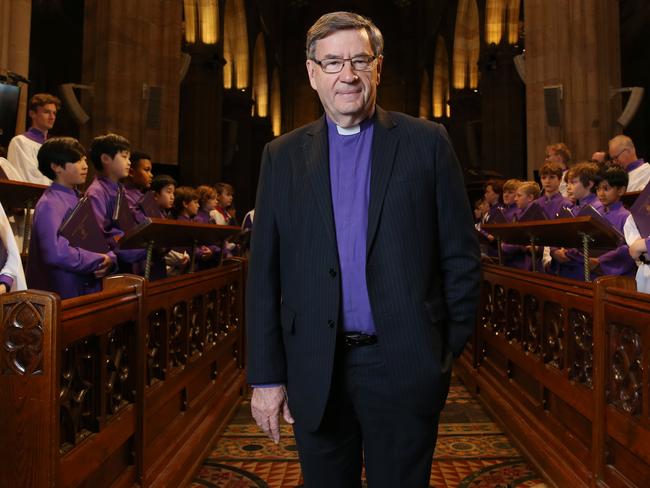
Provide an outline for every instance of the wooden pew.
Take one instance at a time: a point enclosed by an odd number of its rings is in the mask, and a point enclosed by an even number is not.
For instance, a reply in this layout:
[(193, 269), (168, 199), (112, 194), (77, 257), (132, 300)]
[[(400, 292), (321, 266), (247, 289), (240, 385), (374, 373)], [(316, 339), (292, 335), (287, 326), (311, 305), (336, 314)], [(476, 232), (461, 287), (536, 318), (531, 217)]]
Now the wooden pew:
[(102, 293), (61, 301), (56, 294), (30, 290), (0, 296), (0, 433), (3, 441), (0, 445), (0, 486), (25, 487), (159, 487), (184, 486), (242, 398), (244, 385), (243, 336), (243, 299), (245, 262), (235, 261), (218, 268), (150, 283), (131, 275), (106, 278)]
[(646, 486), (650, 475), (650, 419), (648, 380), (650, 352), (650, 296), (636, 293), (634, 281), (630, 278), (606, 277), (587, 283), (484, 264), (481, 301), (474, 335), (469, 346), (459, 360), (456, 370), (473, 392), (478, 394), (492, 414), (514, 438), (519, 447), (544, 475), (558, 486), (584, 487), (605, 486)]

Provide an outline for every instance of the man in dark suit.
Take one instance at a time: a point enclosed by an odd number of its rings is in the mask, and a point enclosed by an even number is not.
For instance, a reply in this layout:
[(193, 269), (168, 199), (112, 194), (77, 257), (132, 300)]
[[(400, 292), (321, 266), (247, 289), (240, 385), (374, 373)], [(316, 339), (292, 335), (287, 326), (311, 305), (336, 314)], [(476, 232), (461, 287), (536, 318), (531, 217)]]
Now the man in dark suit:
[(428, 487), (439, 414), (448, 392), (452, 355), (458, 356), (473, 329), (479, 284), (479, 250), (459, 164), (442, 125), (383, 110), (375, 104), (383, 59), (381, 33), (369, 19), (345, 11), (322, 16), (307, 33), (307, 68), (311, 85), (317, 92), (327, 114), (319, 120), (272, 141), (264, 150), (258, 189), (247, 295), (248, 378), (253, 387), (252, 412), (258, 424), (278, 443), (280, 415), (293, 424), (306, 488), (359, 488), (363, 462), (370, 488)]

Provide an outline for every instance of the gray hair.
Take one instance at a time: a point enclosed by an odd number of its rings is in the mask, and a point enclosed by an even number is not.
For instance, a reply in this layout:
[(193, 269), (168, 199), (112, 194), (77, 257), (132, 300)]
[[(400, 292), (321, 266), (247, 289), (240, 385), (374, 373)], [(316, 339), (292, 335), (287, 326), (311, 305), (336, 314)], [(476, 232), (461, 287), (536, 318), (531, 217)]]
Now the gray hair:
[(315, 49), (316, 41), (324, 38), (337, 31), (351, 29), (355, 30), (360, 29), (364, 29), (368, 35), (374, 55), (379, 57), (383, 52), (383, 37), (380, 31), (374, 23), (369, 19), (358, 14), (344, 11), (339, 11), (326, 14), (320, 17), (310, 28), (307, 33), (306, 44), (306, 55), (308, 59), (313, 59), (315, 55)]

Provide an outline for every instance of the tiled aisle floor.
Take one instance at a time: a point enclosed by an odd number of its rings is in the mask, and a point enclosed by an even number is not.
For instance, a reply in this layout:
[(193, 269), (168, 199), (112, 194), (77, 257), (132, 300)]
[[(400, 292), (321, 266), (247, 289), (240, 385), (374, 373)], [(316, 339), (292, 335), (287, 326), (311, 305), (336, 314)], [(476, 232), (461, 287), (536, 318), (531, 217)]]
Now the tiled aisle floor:
[[(438, 488), (488, 488), (545, 487), (542, 480), (526, 462), (504, 433), (487, 415), (483, 408), (468, 392), (458, 379), (454, 377), (446, 406), (441, 416), (438, 440), (429, 485)], [(294, 488), (302, 484), (296, 448), (290, 427), (283, 424), (282, 439), (277, 447), (255, 425), (249, 413), (249, 402), (244, 402), (191, 484), (190, 488)]]

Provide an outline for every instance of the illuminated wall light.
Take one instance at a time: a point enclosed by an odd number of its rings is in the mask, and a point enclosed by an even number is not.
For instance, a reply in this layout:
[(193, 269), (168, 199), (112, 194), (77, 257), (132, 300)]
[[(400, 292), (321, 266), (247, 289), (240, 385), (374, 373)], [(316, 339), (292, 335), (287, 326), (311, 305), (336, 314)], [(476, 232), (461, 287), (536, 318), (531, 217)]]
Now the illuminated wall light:
[(499, 44), (501, 41), (503, 36), (504, 20), (506, 12), (506, 0), (488, 0), (486, 6), (486, 23), (485, 36), (487, 44)]
[(519, 18), (520, 14), (521, 0), (508, 0), (508, 43), (514, 45), (519, 41)]
[(271, 94), (270, 107), (272, 131), (273, 135), (277, 137), (281, 134), (281, 103), (280, 80), (278, 68), (276, 67), (273, 72), (271, 86)]
[[(247, 27), (244, 0), (226, 0), (224, 16), (224, 58), (226, 62), (230, 64), (230, 68), (224, 69), (224, 87), (228, 89), (234, 87), (241, 90), (245, 90), (248, 86), (249, 66), (249, 56)], [(229, 57), (225, 57), (227, 52)]]
[(469, 88), (474, 89), (478, 88), (479, 80), (479, 73), (478, 64), (480, 52), (480, 25), (478, 9), (476, 0), (470, 0), (469, 9), (467, 13), (467, 22), (468, 26), (467, 31), (467, 58), (468, 68)]
[(197, 13), (196, 0), (184, 0), (184, 17), (185, 35), (185, 39), (186, 43), (191, 44), (195, 43), (197, 38)]
[(431, 115), (431, 94), (430, 81), (428, 73), (426, 69), (422, 72), (421, 86), (419, 108), (419, 117), (425, 119), (429, 119)]
[(218, 43), (219, 8), (217, 0), (199, 0), (199, 17), (201, 40), (204, 44), (211, 45)]
[(253, 70), (253, 97), (255, 101), (255, 107), (257, 116), (265, 118), (268, 114), (268, 75), (264, 35), (260, 32), (257, 36), (254, 49)]
[[(444, 40), (442, 36), (438, 36), (435, 52), (433, 80), (432, 94), (433, 118), (441, 118), (446, 113), (449, 117), (449, 107), (447, 103), (450, 91), (449, 82), (449, 64), (447, 48)], [(447, 109), (444, 108), (447, 104)]]

